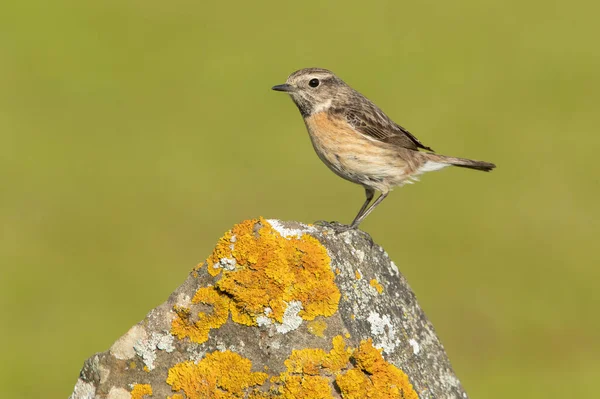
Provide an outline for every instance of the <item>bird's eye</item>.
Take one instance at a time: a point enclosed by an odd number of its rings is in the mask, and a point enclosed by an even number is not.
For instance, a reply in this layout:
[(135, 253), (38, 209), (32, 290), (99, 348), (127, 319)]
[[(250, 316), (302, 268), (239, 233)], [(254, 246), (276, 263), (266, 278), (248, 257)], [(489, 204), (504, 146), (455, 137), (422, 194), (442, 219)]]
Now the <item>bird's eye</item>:
[(319, 80), (315, 78), (314, 78), (309, 81), (309, 86), (315, 88), (320, 84)]

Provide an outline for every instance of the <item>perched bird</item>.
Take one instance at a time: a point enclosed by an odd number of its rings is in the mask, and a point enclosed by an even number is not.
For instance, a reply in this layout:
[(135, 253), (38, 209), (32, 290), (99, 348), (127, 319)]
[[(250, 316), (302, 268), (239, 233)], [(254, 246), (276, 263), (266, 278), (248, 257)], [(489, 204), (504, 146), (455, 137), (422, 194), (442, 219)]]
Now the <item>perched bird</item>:
[[(366, 193), (366, 200), (351, 225), (340, 227), (338, 231), (354, 229), (386, 198), (393, 187), (400, 186), (418, 180), (418, 176), (426, 172), (438, 170), (451, 165), (489, 172), (496, 166), (492, 163), (435, 154), (433, 150), (422, 143), (412, 134), (389, 118), (379, 107), (328, 70), (319, 68), (305, 68), (292, 73), (284, 84), (273, 86), (274, 90), (288, 93), (300, 111), (305, 123), (314, 148), (320, 159), (335, 173), (342, 178), (363, 186)], [(376, 190), (382, 194), (370, 205)]]

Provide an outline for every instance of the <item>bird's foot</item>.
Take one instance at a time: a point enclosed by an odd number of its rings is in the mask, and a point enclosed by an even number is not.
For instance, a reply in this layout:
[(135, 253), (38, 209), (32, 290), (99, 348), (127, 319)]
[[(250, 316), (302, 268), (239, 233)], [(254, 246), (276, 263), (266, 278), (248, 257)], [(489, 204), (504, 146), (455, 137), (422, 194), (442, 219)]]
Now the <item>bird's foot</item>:
[(347, 225), (336, 221), (328, 222), (322, 221), (314, 223), (326, 227), (330, 228), (335, 231), (335, 235), (351, 231), (356, 231), (360, 235), (362, 235), (369, 243), (372, 250), (374, 242), (370, 234), (351, 225)]
[(335, 222), (330, 222), (323, 220), (318, 220), (313, 223), (313, 225), (324, 227), (328, 227), (330, 228), (332, 223), (334, 223)]
[(315, 225), (327, 228), (334, 230), (336, 234), (351, 230), (354, 228), (350, 225), (346, 225), (336, 221), (333, 221), (329, 222), (324, 220), (321, 220), (314, 222), (314, 226)]
[(356, 228), (351, 225), (348, 225), (340, 223), (336, 221), (334, 221), (330, 223), (331, 228), (335, 231), (336, 234), (347, 232), (352, 230), (356, 230)]

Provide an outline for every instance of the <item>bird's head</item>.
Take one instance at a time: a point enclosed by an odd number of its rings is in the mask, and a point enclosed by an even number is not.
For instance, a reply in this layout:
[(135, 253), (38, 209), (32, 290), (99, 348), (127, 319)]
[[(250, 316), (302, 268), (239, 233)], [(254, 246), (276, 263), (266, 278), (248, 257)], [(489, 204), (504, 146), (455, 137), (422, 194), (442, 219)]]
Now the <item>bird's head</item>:
[(297, 106), (304, 117), (320, 112), (325, 111), (332, 105), (332, 103), (340, 93), (350, 89), (344, 82), (328, 70), (320, 68), (305, 68), (292, 73), (287, 79), (285, 84), (277, 85), (271, 89), (288, 93)]

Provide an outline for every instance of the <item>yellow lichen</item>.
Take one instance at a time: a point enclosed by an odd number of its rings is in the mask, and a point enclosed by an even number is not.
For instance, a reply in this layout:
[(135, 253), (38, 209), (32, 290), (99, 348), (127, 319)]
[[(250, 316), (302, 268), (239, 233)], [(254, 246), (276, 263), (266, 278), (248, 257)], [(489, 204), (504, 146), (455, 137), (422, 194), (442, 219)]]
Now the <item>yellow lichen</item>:
[(175, 394), (171, 396), (166, 397), (168, 398), (166, 399), (185, 399), (183, 395), (179, 394)]
[[(169, 370), (167, 381), (174, 391), (183, 391), (187, 399), (202, 399), (207, 398), (226, 399), (247, 397), (249, 399), (331, 399), (335, 389), (346, 399), (418, 399), (417, 395), (404, 372), (383, 359), (380, 351), (373, 347), (371, 340), (362, 340), (357, 350), (347, 347), (343, 337), (339, 335), (332, 339), (332, 349), (328, 352), (318, 348), (308, 348), (300, 350), (294, 350), (284, 363), (287, 370), (278, 375), (268, 378), (267, 374), (259, 372), (251, 372), (252, 362), (231, 351), (210, 353), (197, 364), (190, 362), (179, 363)], [(170, 399), (183, 399), (175, 394)], [(267, 378), (271, 386), (266, 386)]]
[(135, 369), (137, 368), (137, 364), (133, 361), (132, 360), (129, 364), (129, 368), (131, 369)]
[(201, 311), (198, 315), (198, 320), (194, 322), (191, 319), (191, 312), (189, 308), (175, 307), (174, 309), (178, 317), (173, 320), (172, 325), (171, 332), (180, 339), (187, 337), (193, 342), (202, 343), (208, 341), (209, 330), (221, 327), (227, 321), (230, 307), (230, 301), (228, 297), (219, 293), (214, 287), (201, 287), (195, 294), (191, 302), (195, 304), (200, 303), (213, 306), (213, 310), (211, 314), (207, 314)]
[(358, 280), (362, 278), (362, 276), (359, 270), (355, 270), (355, 278)]
[(333, 399), (328, 379), (318, 376), (305, 376), (289, 375), (284, 380), (284, 385), (281, 386), (279, 391), (280, 395), (275, 398), (288, 399)]
[[(192, 300), (194, 304), (202, 303), (213, 307), (211, 314), (201, 312), (194, 321), (190, 308), (174, 306), (174, 310), (177, 315), (173, 321), (171, 332), (180, 339), (187, 337), (194, 342), (201, 343), (208, 341), (209, 331), (220, 327), (226, 323), (230, 312), (233, 322), (249, 326), (257, 325), (257, 317), (266, 316), (281, 324), (289, 302), (298, 301), (302, 306), (299, 316), (309, 321), (318, 316), (332, 316), (337, 310), (341, 294), (334, 281), (334, 274), (330, 268), (331, 261), (325, 248), (315, 238), (305, 234), (300, 237), (284, 238), (265, 220), (261, 218), (242, 222), (220, 238), (213, 252), (206, 262), (197, 266), (197, 271), (206, 265), (210, 276), (219, 277), (214, 287), (203, 287), (198, 290)], [(228, 269), (221, 269), (224, 264)]]
[(308, 349), (293, 350), (290, 356), (284, 363), (289, 373), (295, 373), (307, 375), (318, 375), (321, 370), (323, 361), (328, 354), (323, 349), (315, 348), (306, 348)]
[(212, 352), (196, 364), (190, 361), (177, 364), (169, 370), (167, 380), (173, 391), (183, 391), (187, 399), (232, 399), (245, 397), (251, 387), (262, 385), (268, 377), (264, 372), (251, 372), (252, 365), (251, 361), (231, 351)]
[(173, 310), (177, 315), (172, 322), (171, 329), (171, 333), (180, 339), (186, 338), (187, 337), (194, 342), (205, 342), (208, 338), (208, 329), (203, 326), (196, 326), (194, 322), (191, 319), (191, 312), (189, 308), (174, 306)]
[[(256, 325), (256, 317), (264, 315), (281, 324), (288, 303), (292, 301), (301, 301), (303, 310), (298, 314), (306, 320), (311, 320), (320, 315), (329, 317), (336, 312), (340, 297), (340, 293), (334, 282), (334, 274), (330, 268), (331, 261), (325, 248), (315, 238), (305, 234), (300, 237), (284, 238), (265, 219), (249, 220), (236, 225), (219, 240), (215, 249), (206, 262), (208, 272), (215, 277), (221, 273), (221, 277), (215, 284), (220, 293), (225, 294), (232, 299), (232, 319), (236, 322)], [(220, 266), (222, 258), (228, 260), (234, 266), (233, 270), (222, 270)], [(271, 312), (265, 313), (266, 308)]]
[(326, 330), (327, 326), (326, 322), (320, 319), (309, 322), (307, 326), (308, 331), (312, 334), (319, 337), (324, 337), (324, 331)]
[[(220, 245), (211, 258), (222, 256), (225, 248), (225, 258), (233, 257), (236, 261), (236, 269), (232, 271), (223, 271), (223, 277), (217, 283), (218, 288), (231, 296), (244, 312), (253, 319), (262, 314), (267, 307), (272, 310), (267, 316), (281, 323), (288, 303), (292, 301), (301, 301), (303, 308), (299, 315), (306, 320), (313, 320), (317, 315), (329, 316), (336, 312), (340, 294), (334, 282), (334, 276), (330, 269), (330, 259), (324, 247), (313, 237), (305, 235), (299, 238), (293, 237), (288, 239), (282, 236), (263, 219), (245, 222), (234, 227), (231, 235), (236, 237), (233, 249), (228, 245), (224, 248)], [(254, 227), (258, 221), (262, 226), (256, 233)]]
[(148, 384), (135, 384), (131, 392), (131, 399), (140, 399), (144, 398), (142, 397), (146, 395), (152, 396), (152, 389), (150, 385)]
[(273, 394), (272, 394), (268, 392), (264, 392), (256, 390), (252, 392), (251, 392), (247, 399), (273, 399)]
[(342, 336), (339, 335), (333, 338), (332, 343), (333, 348), (326, 357), (323, 362), (323, 366), (328, 370), (333, 373), (337, 373), (347, 366), (350, 360), (350, 356), (352, 352), (352, 350), (346, 347), (344, 340)]
[(360, 399), (364, 398), (381, 399), (390, 399), (394, 398), (405, 399), (418, 399), (418, 396), (410, 383), (406, 374), (401, 370), (384, 360), (380, 352), (373, 345), (370, 339), (365, 341), (361, 341), (359, 348), (352, 353), (352, 359), (356, 367), (343, 374), (336, 376), (336, 382), (342, 393), (344, 398), (351, 399)]
[(293, 350), (291, 354), (284, 363), (288, 371), (279, 377), (284, 381), (286, 376), (291, 374), (318, 375), (322, 372), (330, 375), (338, 372), (342, 369), (347, 366), (350, 359), (351, 350), (347, 349), (342, 336), (337, 336), (333, 338), (333, 349), (328, 353), (321, 349), (314, 349), (310, 348), (299, 350)]
[(332, 387), (330, 383), (334, 376), (349, 365), (351, 350), (346, 348), (344, 341), (340, 335), (333, 339), (333, 347), (329, 353), (319, 348), (313, 349), (309, 348), (300, 350), (294, 350), (288, 359), (284, 363), (287, 369), (278, 376), (272, 376), (269, 380), (272, 385), (270, 393), (256, 392), (249, 397), (255, 399), (271, 398), (288, 399), (329, 399), (333, 398), (331, 393)]
[(371, 279), (373, 280), (370, 280), (370, 285), (376, 289), (379, 294), (381, 294), (382, 293), (384, 289), (382, 285), (375, 279)]
[[(331, 387), (329, 383), (329, 377), (334, 377), (337, 385), (343, 397), (351, 399), (367, 398), (378, 399), (418, 399), (417, 395), (405, 374), (399, 369), (384, 360), (380, 352), (372, 346), (371, 340), (362, 341), (358, 349), (354, 350), (347, 348), (342, 336), (336, 336), (333, 340), (333, 349), (328, 353), (321, 349), (312, 349), (294, 350), (290, 356), (285, 362), (286, 369), (275, 382), (281, 383), (279, 393), (285, 398), (331, 398)], [(356, 364), (352, 369), (351, 364)]]
[(150, 371), (150, 370), (146, 365), (143, 367), (143, 371), (147, 372), (148, 374)]

